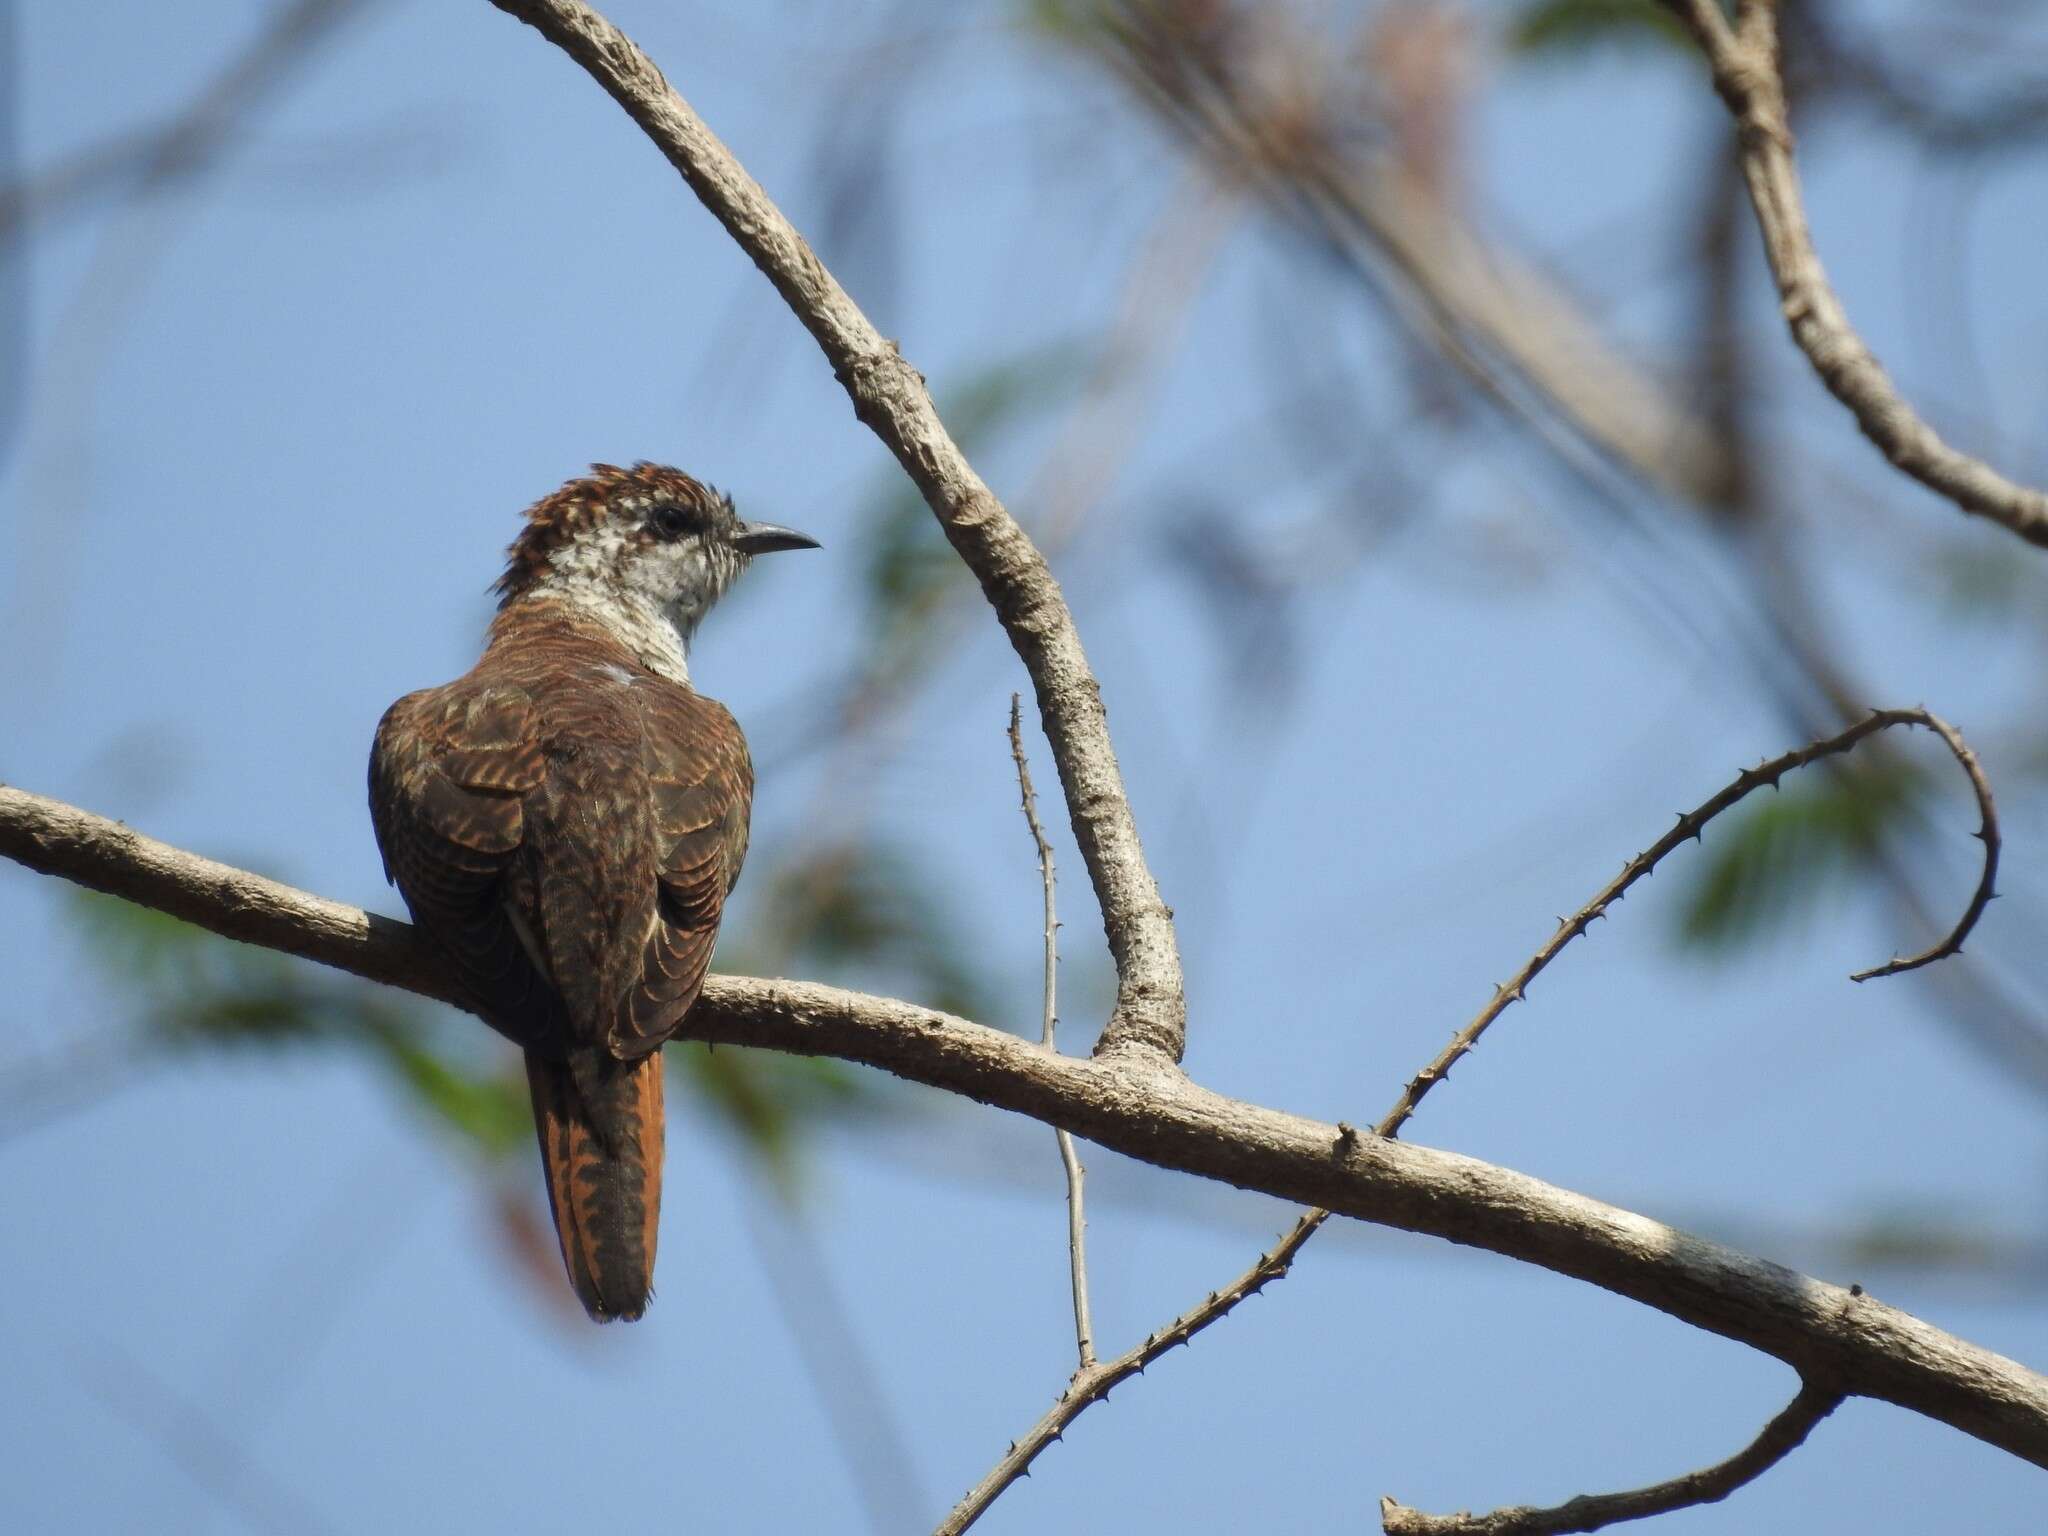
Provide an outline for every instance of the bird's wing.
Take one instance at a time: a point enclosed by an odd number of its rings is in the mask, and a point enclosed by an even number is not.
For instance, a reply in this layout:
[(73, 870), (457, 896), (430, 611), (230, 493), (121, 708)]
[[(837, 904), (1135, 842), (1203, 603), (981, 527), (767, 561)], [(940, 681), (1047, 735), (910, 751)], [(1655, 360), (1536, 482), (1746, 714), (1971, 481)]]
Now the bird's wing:
[(613, 1031), (613, 1049), (622, 1056), (637, 1055), (672, 1036), (702, 989), (728, 892), (736, 880), (745, 854), (752, 793), (752, 769), (741, 730), (723, 706), (683, 688), (661, 684), (643, 689), (644, 747), (656, 848), (657, 913), (645, 943), (639, 980), (628, 992)]
[(505, 889), (513, 880), (526, 829), (525, 799), (547, 776), (540, 724), (531, 699), (518, 687), (465, 680), (406, 696), (391, 707), (378, 727), (370, 762), (371, 814), (388, 877), (397, 885), (415, 919), (450, 956), (464, 985), (493, 1025), (522, 1044), (543, 1044), (558, 1038), (564, 1026), (560, 1008), (509, 915)]

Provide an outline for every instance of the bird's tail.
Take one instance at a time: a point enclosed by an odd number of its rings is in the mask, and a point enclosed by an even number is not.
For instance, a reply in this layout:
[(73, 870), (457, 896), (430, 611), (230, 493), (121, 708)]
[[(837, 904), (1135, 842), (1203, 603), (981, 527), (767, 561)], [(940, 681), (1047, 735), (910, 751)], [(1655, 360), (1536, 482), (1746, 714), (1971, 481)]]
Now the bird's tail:
[(584, 1052), (570, 1062), (527, 1053), (526, 1064), (550, 1205), (572, 1287), (593, 1321), (639, 1318), (650, 1298), (657, 1240), (664, 1147), (663, 1060), (659, 1049), (633, 1062), (620, 1062), (599, 1051)]

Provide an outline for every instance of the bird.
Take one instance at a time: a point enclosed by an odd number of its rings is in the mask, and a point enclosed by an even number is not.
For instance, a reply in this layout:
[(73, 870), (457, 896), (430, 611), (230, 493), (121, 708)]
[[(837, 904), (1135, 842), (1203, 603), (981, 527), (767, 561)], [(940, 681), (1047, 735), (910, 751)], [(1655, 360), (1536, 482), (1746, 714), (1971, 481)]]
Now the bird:
[(572, 1290), (595, 1321), (640, 1318), (652, 1295), (665, 1141), (661, 1045), (675, 1035), (701, 992), (724, 908), (747, 851), (754, 776), (744, 734), (727, 708), (693, 688), (687, 658), (697, 626), (758, 554), (819, 546), (808, 534), (739, 517), (730, 498), (675, 468), (640, 460), (627, 469), (600, 462), (530, 507), (494, 589), (500, 599), (480, 660), (460, 679), (401, 697), (380, 719), (369, 762), (369, 809), (387, 875), (481, 1019), (522, 1048), (551, 1210)]

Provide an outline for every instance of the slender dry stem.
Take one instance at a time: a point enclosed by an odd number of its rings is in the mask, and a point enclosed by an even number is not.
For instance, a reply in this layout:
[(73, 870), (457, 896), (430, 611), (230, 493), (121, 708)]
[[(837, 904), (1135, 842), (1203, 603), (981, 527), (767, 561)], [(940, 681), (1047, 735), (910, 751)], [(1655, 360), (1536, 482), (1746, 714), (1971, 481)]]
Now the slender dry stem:
[[(1037, 814), (1036, 799), (1022, 742), (1020, 697), (1012, 694), (1008, 736), (1019, 785), (1022, 810), (1036, 850), (1043, 892), (1043, 1011), (1041, 1043), (1047, 1050), (1054, 1050), (1057, 1019), (1057, 929), (1053, 851)], [(1055, 1131), (1066, 1180), (1071, 1289), (1079, 1370), (1085, 1370), (1095, 1363), (1094, 1334), (1090, 1310), (1085, 1248), (1084, 1172), (1070, 1134), (1064, 1130)]]
[(1805, 1441), (1811, 1431), (1843, 1402), (1842, 1394), (1804, 1381), (1798, 1394), (1746, 1447), (1724, 1461), (1648, 1487), (1612, 1493), (1579, 1496), (1551, 1508), (1516, 1506), (1481, 1514), (1431, 1515), (1403, 1506), (1389, 1496), (1381, 1499), (1382, 1527), (1387, 1536), (1563, 1536), (1718, 1501), (1762, 1475)]

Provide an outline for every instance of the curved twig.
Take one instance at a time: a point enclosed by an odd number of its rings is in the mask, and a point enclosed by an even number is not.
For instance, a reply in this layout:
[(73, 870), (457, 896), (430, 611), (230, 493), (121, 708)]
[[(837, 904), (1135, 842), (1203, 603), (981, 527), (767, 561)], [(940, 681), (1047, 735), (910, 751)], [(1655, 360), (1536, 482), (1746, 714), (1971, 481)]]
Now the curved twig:
[(1511, 979), (1497, 987), (1492, 998), (1428, 1066), (1410, 1080), (1385, 1123), (1396, 1129), (1408, 1119), (1422, 1098), (1476, 1042), (1503, 1010), (1525, 996), (1530, 983), (1566, 947), (1682, 843), (1701, 838), (1706, 824), (1766, 784), (1775, 788), (1783, 775), (1825, 757), (1844, 753), (1872, 734), (1894, 726), (1923, 726), (1940, 737), (1968, 776), (1982, 819), (1977, 836), (1985, 846), (1980, 881), (1961, 919), (1945, 938), (1923, 953), (1851, 974), (1857, 982), (1914, 969), (1958, 952), (1993, 896), (2001, 844), (1991, 787), (1976, 757), (1955, 728), (1923, 708), (1905, 709), (1876, 710), (1843, 731), (1744, 770), (1734, 781), (1690, 812), (1679, 814), (1675, 825), (1648, 848), (1625, 863), (1621, 871), (1572, 917), (1559, 920), (1558, 928)]
[(1981, 461), (1950, 447), (1908, 404), (1850, 322), (1824, 271), (1808, 225), (1793, 149), (1781, 71), (1776, 0), (1746, 0), (1732, 24), (1716, 0), (1662, 0), (1691, 30), (1706, 55), (1716, 88), (1737, 124), (1743, 169), (1791, 336), (1830, 392), (1851, 411), (1863, 432), (1895, 467), (1964, 510), (2000, 524), (2031, 543), (2048, 546), (2048, 493), (2009, 480)]
[(580, 64), (633, 119), (769, 280), (825, 353), (861, 420), (882, 440), (917, 486), (956, 551), (974, 574), (1032, 679), (1043, 726), (1057, 765), (1073, 831), (1101, 909), (1118, 977), (1117, 1003), (1096, 1047), (1099, 1053), (1146, 1046), (1179, 1061), (1185, 1045), (1183, 975), (1172, 918), (1147, 867), (1110, 738), (1101, 696), (1061, 590), (1035, 545), (969, 464), (936, 412), (922, 376), (867, 319), (768, 196), (634, 43), (583, 0), (491, 0), (499, 9), (529, 24)]
[(1718, 1501), (1762, 1475), (1804, 1442), (1813, 1429), (1843, 1402), (1842, 1394), (1804, 1381), (1798, 1394), (1746, 1447), (1724, 1461), (1645, 1488), (1612, 1493), (1578, 1496), (1557, 1507), (1515, 1506), (1482, 1514), (1431, 1515), (1403, 1506), (1389, 1496), (1380, 1501), (1384, 1536), (1565, 1536)]
[(1890, 712), (1915, 718), (1902, 723), (1920, 723), (1940, 737), (1969, 777), (1980, 815), (1980, 827), (1973, 835), (1985, 846), (1980, 879), (1965, 910), (1953, 929), (1935, 945), (1910, 957), (1895, 957), (1884, 964), (1851, 974), (1851, 981), (1861, 982), (1917, 969), (1961, 952), (1964, 943), (1994, 896), (2002, 844), (1991, 787), (1978, 759), (1954, 727), (1924, 710)]

